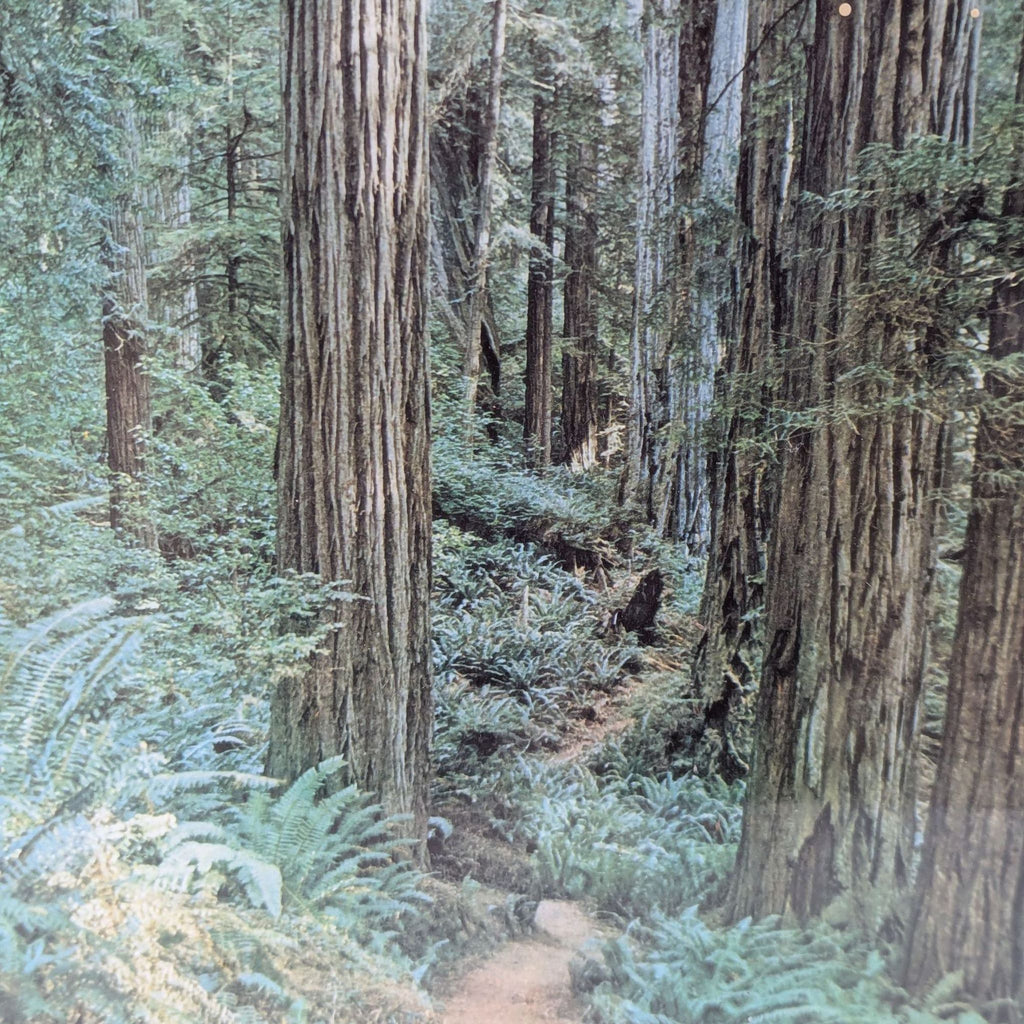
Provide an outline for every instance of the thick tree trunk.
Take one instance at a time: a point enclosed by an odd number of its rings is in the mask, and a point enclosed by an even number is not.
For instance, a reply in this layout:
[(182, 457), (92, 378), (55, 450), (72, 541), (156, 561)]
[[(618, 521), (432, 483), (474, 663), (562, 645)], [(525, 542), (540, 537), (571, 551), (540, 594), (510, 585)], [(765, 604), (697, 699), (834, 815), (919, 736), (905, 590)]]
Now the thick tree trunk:
[[(909, 880), (915, 826), (917, 731), (941, 449), (941, 410), (919, 395), (928, 370), (928, 337), (910, 328), (900, 329), (864, 295), (872, 278), (871, 248), (900, 228), (897, 216), (879, 216), (866, 207), (841, 211), (806, 202), (797, 215), (794, 329), (786, 352), (784, 402), (797, 422), (782, 445), (780, 502), (768, 560), (764, 667), (758, 699), (754, 762), (746, 797), (743, 833), (730, 897), (733, 917), (791, 912), (801, 919), (816, 914), (840, 897), (868, 927), (882, 924)], [(861, 149), (874, 141), (900, 146), (933, 127), (939, 85), (922, 79), (920, 68), (935, 68), (968, 42), (956, 20), (941, 17), (946, 0), (872, 0), (854, 5), (850, 17), (840, 17), (831, 1), (819, 0), (809, 70), (799, 191), (823, 197), (849, 185)]]
[[(108, 463), (111, 473), (110, 506), (111, 526), (136, 543), (152, 548), (156, 543), (155, 531), (139, 505), (145, 462), (145, 445), (151, 424), (149, 380), (144, 365), (146, 350), (145, 329), (148, 313), (146, 254), (141, 213), (141, 190), (138, 181), (140, 138), (134, 112), (128, 102), (119, 105), (116, 126), (120, 151), (116, 172), (118, 182), (105, 227), (104, 256), (109, 278), (102, 304)], [(115, 24), (140, 18), (137, 0), (117, 0), (111, 6), (111, 19)], [(137, 508), (128, 512), (133, 501)]]
[(530, 258), (527, 297), (524, 439), (528, 464), (536, 468), (547, 466), (551, 460), (552, 392), (553, 282), (554, 200), (555, 178), (554, 168), (551, 96), (537, 92), (533, 105), (533, 155), (531, 175), (531, 206), (530, 229), (533, 240)]
[[(986, 374), (986, 401), (979, 423), (958, 618), (949, 675), (946, 719), (904, 964), (904, 982), (915, 991), (926, 990), (949, 971), (962, 971), (966, 993), (980, 1000), (1019, 999), (1024, 991), (1024, 830), (1020, 827), (1024, 816), (1024, 380), (1018, 360), (1024, 353), (1024, 285), (1018, 275), (1009, 275), (994, 290), (989, 312), (989, 353), (996, 362)], [(1015, 225), (1008, 234), (1019, 239), (1024, 221), (1024, 187), (1017, 186), (1006, 194), (1002, 215)], [(1016, 102), (1024, 107), (1024, 47)], [(1018, 172), (1024, 172), (1024, 146), (1019, 138)]]
[[(793, 107), (801, 102), (803, 74), (792, 54), (803, 11), (791, 12), (791, 0), (769, 0), (749, 6), (750, 57), (743, 79), (742, 132), (736, 205), (739, 218), (738, 283), (733, 300), (719, 394), (722, 428), (711, 458), (711, 537), (701, 611), (705, 631), (695, 653), (693, 675), (696, 692), (711, 705), (727, 695), (731, 701), (756, 690), (757, 641), (756, 616), (762, 602), (767, 533), (771, 515), (771, 458), (768, 445), (768, 413), (774, 388), (775, 352), (790, 316), (786, 271), (782, 263), (783, 233), (791, 218), (790, 182), (794, 151)], [(773, 82), (773, 103), (765, 105), (762, 98), (767, 82)]]
[(412, 835), (424, 838), (427, 808), (428, 752), (431, 727), (430, 584), (430, 493), (426, 335), (427, 167), (424, 11), (418, 0), (365, 8), (358, 19), (343, 0), (287, 0), (283, 5), (285, 142), (283, 187), (285, 291), (277, 553), (280, 569), (316, 573), (326, 582), (342, 582), (357, 599), (335, 605), (328, 616), (334, 629), (302, 677), (282, 681), (273, 697), (267, 771), (289, 779), (327, 756), (345, 755), (350, 777), (379, 797), (388, 811), (413, 814)]
[(566, 192), (565, 260), (568, 270), (564, 285), (561, 427), (564, 462), (576, 471), (588, 471), (596, 465), (598, 440), (597, 395), (598, 320), (596, 287), (597, 269), (597, 226), (595, 210), (596, 174), (596, 145), (589, 141), (577, 143), (567, 161)]

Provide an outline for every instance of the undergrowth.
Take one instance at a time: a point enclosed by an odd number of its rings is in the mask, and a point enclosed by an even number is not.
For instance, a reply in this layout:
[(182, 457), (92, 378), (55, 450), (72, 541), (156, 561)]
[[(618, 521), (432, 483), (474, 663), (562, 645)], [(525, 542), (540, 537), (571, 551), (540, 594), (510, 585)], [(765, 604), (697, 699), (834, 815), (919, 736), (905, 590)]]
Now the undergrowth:
[(434, 664), (436, 677), (435, 761), (442, 789), (479, 785), (473, 781), (516, 754), (556, 747), (567, 716), (590, 703), (595, 693), (610, 690), (620, 681), (635, 649), (628, 639), (610, 641), (598, 637), (599, 611), (594, 593), (578, 578), (529, 546), (501, 538), (488, 544), (442, 521), (435, 526)]
[(517, 829), (534, 851), (533, 858), (544, 890), (554, 895), (586, 900), (604, 915), (623, 923), (682, 911), (716, 884), (731, 867), (739, 836), (739, 794), (716, 779), (707, 782), (694, 776), (635, 776), (598, 778), (582, 766), (523, 765), (519, 768), (523, 817)]
[(603, 978), (591, 997), (594, 1024), (937, 1024), (941, 1020), (965, 1024), (985, 1024), (982, 1015), (952, 999), (959, 980), (951, 975), (916, 1005), (888, 976), (885, 957), (854, 931), (841, 932), (822, 924), (811, 929), (787, 928), (778, 917), (754, 923), (747, 919), (729, 928), (711, 928), (692, 907), (672, 917), (659, 915), (605, 945)]

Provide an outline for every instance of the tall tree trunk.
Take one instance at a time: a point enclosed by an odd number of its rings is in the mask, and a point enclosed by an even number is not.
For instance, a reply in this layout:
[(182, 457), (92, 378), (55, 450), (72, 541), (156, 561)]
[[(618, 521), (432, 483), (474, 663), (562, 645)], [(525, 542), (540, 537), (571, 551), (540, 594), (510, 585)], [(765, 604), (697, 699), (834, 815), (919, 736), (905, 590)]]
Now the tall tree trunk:
[(593, 141), (576, 143), (567, 159), (566, 192), (565, 260), (568, 270), (564, 285), (564, 298), (562, 378), (562, 412), (561, 425), (564, 462), (576, 471), (588, 471), (596, 465), (598, 440), (597, 393), (598, 322), (596, 289), (597, 267), (597, 226), (595, 209), (597, 169), (597, 151)]
[[(879, 926), (909, 879), (915, 828), (917, 731), (942, 437), (941, 408), (919, 395), (928, 371), (928, 333), (905, 326), (865, 296), (873, 278), (872, 249), (900, 230), (899, 218), (867, 208), (836, 210), (808, 201), (797, 214), (794, 328), (786, 351), (783, 402), (796, 423), (782, 446), (779, 509), (768, 558), (764, 669), (758, 698), (754, 761), (745, 803), (743, 833), (730, 895), (734, 917), (792, 912), (800, 919), (817, 914), (840, 896), (867, 926)], [(819, 0), (809, 73), (798, 189), (821, 198), (849, 186), (861, 149), (872, 142), (897, 146), (939, 125), (928, 120), (940, 100), (940, 84), (923, 78), (921, 68), (936, 69), (968, 42), (962, 23), (943, 17), (947, 0), (866, 0), (842, 18), (829, 0)]]
[(703, 125), (694, 156), (691, 195), (699, 212), (693, 217), (684, 242), (689, 285), (686, 298), (687, 327), (681, 353), (680, 408), (681, 425), (674, 499), (666, 527), (667, 534), (684, 542), (692, 555), (706, 556), (710, 537), (710, 496), (707, 433), (714, 403), (714, 379), (720, 356), (720, 339), (727, 338), (727, 310), (733, 291), (732, 282), (736, 168), (740, 139), (743, 64), (746, 58), (747, 0), (718, 0), (713, 20), (714, 30), (705, 103), (693, 112)]
[(683, 199), (691, 199), (699, 181), (715, 13), (715, 0), (648, 0), (645, 10), (644, 66), (641, 117), (640, 185), (637, 216), (637, 245), (633, 324), (631, 334), (630, 403), (624, 472), (620, 484), (620, 500), (636, 505), (662, 535), (680, 538), (685, 527), (687, 497), (684, 470), (693, 465), (685, 423), (694, 404), (689, 383), (696, 379), (687, 321), (688, 276), (693, 266), (692, 220), (683, 209)]
[(650, 522), (655, 521), (663, 467), (661, 458), (662, 432), (667, 423), (666, 360), (676, 310), (672, 290), (675, 257), (676, 233), (670, 211), (675, 211), (679, 160), (679, 0), (648, 0), (644, 5), (643, 25), (644, 63), (642, 80), (636, 261), (633, 318), (630, 342), (630, 393), (623, 475), (620, 484), (620, 501), (635, 504)]
[[(1013, 272), (996, 285), (989, 308), (989, 354), (994, 361), (985, 378), (985, 400), (978, 428), (960, 602), (949, 675), (946, 718), (904, 965), (904, 983), (917, 991), (928, 989), (947, 972), (962, 970), (966, 992), (981, 1000), (1019, 999), (1024, 992), (1022, 961), (1024, 934), (1024, 788), (1024, 380), (1019, 361), (1024, 354), (1024, 282)], [(1015, 238), (1019, 257), (1024, 218), (1024, 139), (1017, 133), (1017, 184), (1005, 194), (1003, 208), (1008, 238)], [(1024, 49), (1022, 45), (1016, 104), (1024, 110)]]
[(533, 153), (531, 177), (531, 206), (530, 229), (533, 241), (530, 255), (527, 300), (524, 438), (528, 464), (536, 468), (549, 465), (551, 459), (552, 392), (553, 280), (554, 202), (555, 177), (551, 120), (553, 103), (550, 97), (538, 92), (533, 101)]
[[(102, 303), (108, 464), (111, 474), (110, 501), (110, 525), (138, 544), (151, 547), (156, 545), (156, 533), (141, 507), (129, 512), (129, 506), (140, 498), (145, 464), (145, 443), (151, 424), (149, 379), (144, 365), (146, 350), (145, 327), (148, 316), (146, 254), (141, 213), (142, 199), (138, 178), (140, 137), (133, 109), (128, 102), (118, 102), (115, 125), (119, 150), (117, 167), (109, 172), (116, 182), (105, 229), (103, 252), (109, 279)], [(111, 20), (115, 25), (141, 17), (137, 0), (115, 0), (110, 9)]]
[(318, 574), (325, 583), (343, 581), (356, 600), (335, 604), (327, 615), (333, 629), (301, 678), (281, 681), (272, 700), (267, 771), (289, 779), (329, 755), (345, 755), (350, 777), (379, 798), (389, 812), (412, 813), (412, 835), (425, 837), (431, 721), (430, 586), (430, 492), (426, 331), (427, 161), (424, 10), (419, 0), (366, 7), (357, 19), (343, 0), (285, 0), (282, 6), (284, 117), (283, 227), (285, 298), (278, 480), (278, 563), (281, 569)]
[[(782, 261), (783, 233), (791, 219), (790, 179), (794, 154), (794, 108), (802, 99), (803, 71), (792, 54), (805, 11), (793, 10), (791, 0), (768, 0), (749, 6), (749, 57), (743, 80), (741, 145), (736, 204), (739, 220), (738, 269), (719, 391), (722, 414), (719, 442), (711, 450), (711, 537), (701, 611), (705, 631), (695, 651), (693, 673), (695, 689), (722, 724), (738, 700), (756, 690), (757, 638), (756, 617), (762, 603), (767, 533), (771, 515), (772, 472), (768, 441), (768, 415), (774, 390), (775, 354), (790, 316), (787, 274)], [(726, 740), (723, 770), (730, 777), (745, 772)], [(763, 102), (768, 82), (773, 83), (771, 103)]]
[[(500, 114), (502, 74), (507, 14), (507, 0), (494, 0), (493, 7), (489, 84), (480, 142), (479, 198), (470, 285), (470, 295), (464, 353), (465, 401), (466, 428), (471, 436), (474, 423), (483, 339), (482, 332), (486, 302), (486, 272), (490, 241), (490, 221), (493, 202), (493, 181), (497, 158), (498, 125)], [(492, 344), (492, 351), (497, 352), (497, 346)]]

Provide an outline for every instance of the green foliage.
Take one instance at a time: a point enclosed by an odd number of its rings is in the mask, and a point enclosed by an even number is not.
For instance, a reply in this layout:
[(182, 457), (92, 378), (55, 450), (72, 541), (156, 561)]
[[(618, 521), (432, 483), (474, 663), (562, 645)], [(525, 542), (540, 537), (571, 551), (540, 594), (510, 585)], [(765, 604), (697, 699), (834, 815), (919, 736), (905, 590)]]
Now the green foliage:
[(672, 919), (660, 915), (605, 945), (606, 979), (593, 994), (595, 1020), (601, 1024), (881, 1024), (938, 1024), (938, 1020), (953, 1020), (961, 1024), (981, 1024), (983, 1018), (968, 1007), (950, 1003), (950, 994), (958, 985), (954, 977), (946, 987), (940, 986), (919, 1005), (913, 1005), (908, 995), (887, 977), (884, 957), (855, 932), (838, 932), (823, 925), (805, 930), (784, 927), (777, 917), (754, 924), (748, 919), (726, 929), (713, 929), (691, 907)]
[(564, 468), (554, 468), (541, 477), (527, 470), (518, 452), (502, 443), (479, 451), (470, 451), (462, 438), (445, 432), (433, 438), (434, 497), (442, 515), (490, 540), (529, 528), (532, 533), (556, 532), (564, 540), (602, 549), (604, 554), (615, 555), (607, 538), (618, 539), (629, 531), (613, 497), (614, 479), (598, 473), (576, 475)]
[[(417, 874), (377, 808), (350, 787), (324, 794), (341, 764), (336, 759), (308, 772), (277, 796), (274, 780), (230, 771), (159, 771), (168, 758), (154, 751), (154, 736), (166, 741), (162, 707), (143, 704), (138, 661), (162, 635), (166, 617), (121, 615), (118, 600), (110, 597), (86, 602), (22, 627), (0, 622), (0, 813), (0, 985), (4, 1020), (63, 1021), (75, 1007), (109, 1022), (134, 1021), (142, 1011), (162, 1020), (272, 1021), (308, 1018), (285, 957), (288, 931), (320, 930), (319, 943), (352, 972), (395, 978), (409, 975), (413, 966), (395, 943), (406, 919), (423, 903)], [(197, 943), (200, 914), (220, 923)], [(432, 951), (416, 945), (408, 951), (420, 957)]]
[[(321, 913), (364, 944), (384, 948), (395, 921), (421, 901), (416, 889), (418, 878), (409, 858), (399, 855), (408, 842), (389, 838), (391, 822), (352, 785), (321, 795), (344, 765), (342, 758), (333, 758), (304, 773), (275, 798), (260, 779), (249, 791), (245, 803), (222, 806), (219, 816), (204, 806), (204, 820), (184, 821), (168, 836), (160, 871), (186, 885), (218, 865), (235, 874), (247, 900), (277, 919), (284, 910)], [(215, 774), (194, 781), (216, 784), (219, 780)]]
[(569, 709), (588, 702), (591, 692), (610, 689), (620, 679), (634, 649), (626, 642), (601, 641), (595, 635), (597, 619), (594, 598), (579, 580), (527, 546), (503, 539), (486, 544), (441, 521), (434, 530), (435, 585), (437, 592), (434, 608), (434, 656), (436, 703), (435, 763), (445, 786), (486, 769), (487, 759), (500, 752), (508, 755), (557, 743), (554, 730), (564, 724)]
[(516, 827), (535, 850), (534, 858), (541, 883), (548, 891), (591, 901), (600, 909), (624, 920), (676, 913), (709, 890), (729, 870), (734, 856), (739, 830), (739, 793), (714, 780), (705, 782), (693, 776), (598, 778), (581, 767), (556, 766), (531, 768), (521, 765), (517, 773), (523, 821)]

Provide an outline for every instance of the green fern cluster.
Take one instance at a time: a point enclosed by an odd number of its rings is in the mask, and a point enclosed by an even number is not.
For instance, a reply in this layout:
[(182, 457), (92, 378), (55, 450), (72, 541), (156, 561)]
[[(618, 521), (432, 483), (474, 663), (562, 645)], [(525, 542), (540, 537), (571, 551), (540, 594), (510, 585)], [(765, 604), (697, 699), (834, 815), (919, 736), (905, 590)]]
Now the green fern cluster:
[(986, 1024), (975, 1011), (948, 1003), (948, 985), (937, 987), (921, 1005), (912, 1006), (906, 993), (888, 978), (882, 953), (869, 947), (855, 932), (840, 932), (823, 925), (807, 930), (785, 928), (776, 917), (754, 924), (748, 919), (728, 929), (712, 929), (700, 917), (694, 906), (672, 919), (658, 915), (650, 923), (607, 943), (604, 952), (606, 980), (593, 992), (593, 1013), (598, 1024), (937, 1024), (941, 1019), (962, 1024)]
[(652, 778), (598, 778), (582, 767), (540, 766), (531, 770), (523, 766), (518, 773), (529, 787), (519, 798), (524, 809), (518, 830), (535, 850), (533, 857), (542, 885), (549, 891), (587, 900), (626, 921), (659, 913), (671, 914), (691, 904), (727, 873), (734, 859), (739, 827), (739, 795), (716, 780), (706, 782), (693, 776)]
[(296, 935), (315, 943), (322, 976), (334, 979), (330, 1001), (359, 1000), (365, 988), (393, 978), (397, 993), (406, 993), (415, 967), (397, 943), (407, 919), (423, 905), (418, 875), (380, 811), (352, 787), (336, 789), (337, 758), (310, 770), (282, 792), (276, 781), (247, 772), (181, 765), (203, 762), (202, 747), (175, 751), (162, 706), (146, 698), (153, 677), (139, 670), (141, 656), (149, 655), (148, 673), (164, 671), (177, 643), (162, 647), (171, 615), (122, 615), (126, 601), (112, 596), (85, 601), (22, 627), (0, 620), (0, 1019), (10, 1022), (80, 1020), (85, 1024), (149, 1020), (259, 1024), (326, 1019), (310, 977)]
[(595, 599), (580, 581), (528, 546), (503, 539), (485, 545), (450, 524), (435, 525), (434, 669), (437, 681), (435, 758), (440, 776), (477, 775), (491, 756), (501, 751), (506, 756), (551, 745), (569, 706), (586, 702), (591, 691), (610, 689), (621, 677), (634, 650), (628, 641), (605, 642), (595, 637)]
[[(517, 527), (545, 525), (567, 539), (591, 546), (599, 536), (619, 533), (626, 528), (618, 521), (621, 514), (614, 499), (614, 480), (598, 473), (575, 475), (565, 469), (552, 469), (541, 477), (525, 469), (521, 451), (511, 446), (493, 444), (485, 449), (469, 449), (459, 427), (434, 438), (432, 447), (434, 472), (433, 488), (436, 501), (443, 515), (453, 521), (472, 522), (474, 530), (490, 540), (517, 533)], [(449, 422), (455, 427), (462, 421), (457, 418)]]
[[(345, 762), (334, 757), (305, 772), (277, 797), (271, 790), (273, 779), (247, 778), (247, 797), (243, 803), (222, 805), (220, 815), (210, 815), (208, 806), (204, 820), (183, 820), (166, 839), (158, 878), (175, 880), (182, 888), (199, 882), (215, 868), (232, 876), (247, 901), (278, 919), (286, 909), (293, 913), (320, 913), (340, 927), (383, 948), (400, 918), (422, 905), (418, 874), (402, 851), (409, 841), (391, 838), (391, 822), (352, 785), (324, 794)], [(188, 779), (187, 792), (223, 781), (216, 774), (193, 773)], [(182, 776), (170, 776), (156, 784), (177, 786), (180, 797)]]

